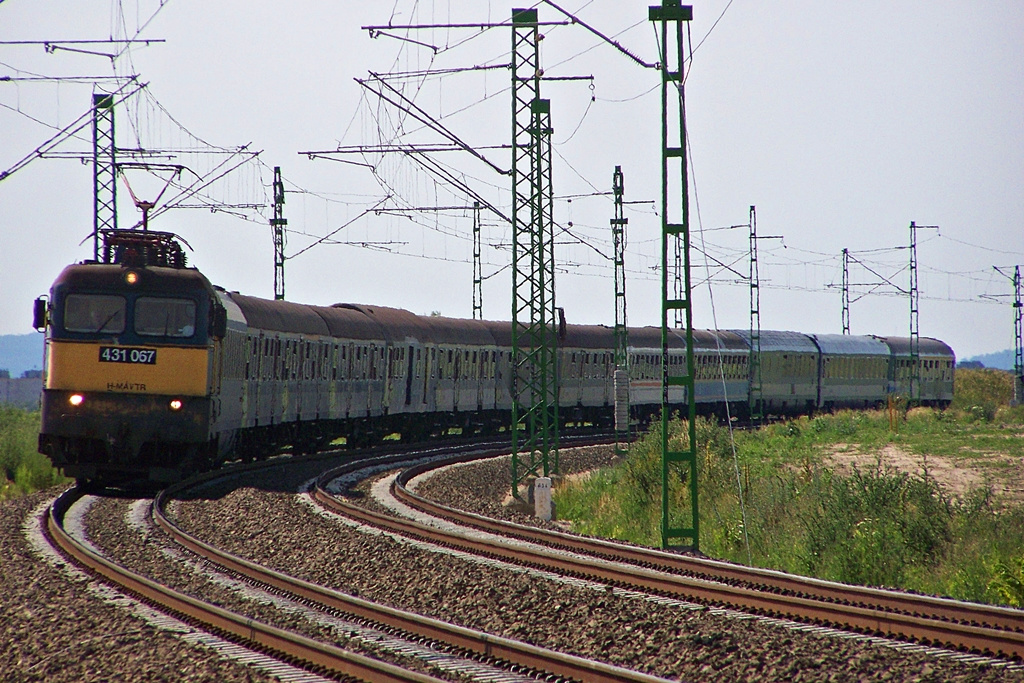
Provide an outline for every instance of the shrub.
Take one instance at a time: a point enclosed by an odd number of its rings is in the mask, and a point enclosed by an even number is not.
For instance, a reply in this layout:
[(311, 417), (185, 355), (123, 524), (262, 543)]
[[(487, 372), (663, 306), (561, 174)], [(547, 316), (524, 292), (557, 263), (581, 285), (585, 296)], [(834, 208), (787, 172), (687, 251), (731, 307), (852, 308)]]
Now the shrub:
[[(893, 586), (974, 601), (1024, 605), (1024, 506), (996, 498), (991, 487), (980, 487), (952, 498), (927, 473), (919, 476), (884, 467), (881, 463), (843, 475), (823, 464), (823, 455), (842, 443), (843, 450), (865, 453), (891, 445), (911, 453), (955, 457), (974, 451), (1024, 457), (1018, 425), (1024, 423), (1024, 406), (998, 405), (995, 422), (970, 422), (967, 410), (910, 409), (900, 419), (898, 432), (892, 432), (886, 411), (846, 411), (766, 425), (757, 430), (735, 432), (735, 460), (727, 428), (701, 418), (695, 425), (699, 466), (700, 548), (708, 556), (850, 583)], [(656, 424), (633, 445), (626, 460), (556, 491), (559, 513), (581, 532), (655, 546), (661, 543), (661, 426)], [(689, 516), (688, 472), (681, 471), (670, 479), (670, 507), (683, 516)], [(672, 421), (669, 432), (673, 447), (685, 446), (688, 437), (685, 422)]]
[(831, 476), (821, 478), (816, 503), (804, 520), (807, 542), (806, 567), (813, 575), (851, 583), (896, 586), (903, 585), (907, 568), (912, 565), (933, 565), (952, 536), (953, 505), (942, 494), (934, 480), (884, 468), (879, 464), (874, 469), (865, 472), (855, 467), (852, 476), (843, 478)]
[(1016, 607), (1024, 607), (1024, 555), (1010, 562), (996, 562), (994, 569), (994, 575), (988, 586), (1007, 604)]
[(994, 420), (1000, 407), (1008, 404), (1013, 396), (1013, 373), (995, 369), (957, 369), (954, 382), (954, 409), (963, 412), (969, 421), (979, 422), (981, 421), (990, 422)]
[(39, 429), (39, 414), (26, 412), (10, 406), (0, 405), (0, 474), (4, 475), (7, 480), (14, 480), (17, 468), (28, 455), (36, 451), (37, 436)]
[(40, 424), (40, 416), (38, 412), (29, 412), (12, 407), (0, 405), (0, 473), (3, 477), (0, 481), (0, 497), (9, 497), (15, 495), (24, 494), (65, 481), (58, 470), (54, 469), (46, 457), (37, 452), (37, 440)]

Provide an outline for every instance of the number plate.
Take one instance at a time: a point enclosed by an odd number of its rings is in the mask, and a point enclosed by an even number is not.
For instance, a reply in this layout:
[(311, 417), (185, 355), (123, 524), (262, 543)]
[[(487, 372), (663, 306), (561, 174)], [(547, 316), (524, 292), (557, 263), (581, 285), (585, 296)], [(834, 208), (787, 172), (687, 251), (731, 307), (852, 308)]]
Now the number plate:
[(145, 364), (152, 365), (156, 364), (157, 351), (154, 349), (150, 349), (130, 347), (117, 347), (101, 346), (99, 349), (99, 362), (106, 362), (136, 364)]

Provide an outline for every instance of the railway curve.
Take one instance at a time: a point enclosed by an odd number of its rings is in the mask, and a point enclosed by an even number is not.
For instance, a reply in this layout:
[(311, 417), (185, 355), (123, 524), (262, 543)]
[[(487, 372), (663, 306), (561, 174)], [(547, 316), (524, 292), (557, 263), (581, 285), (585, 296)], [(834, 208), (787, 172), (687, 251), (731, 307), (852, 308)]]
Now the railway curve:
[(509, 562), (701, 603), (874, 635), (989, 656), (1020, 662), (1024, 656), (1024, 611), (899, 592), (845, 585), (694, 557), (647, 549), (491, 519), (445, 506), (410, 492), (408, 481), (436, 467), (470, 461), (472, 456), (462, 456), (443, 462), (424, 463), (408, 468), (396, 477), (392, 488), (395, 498), (424, 512), (473, 528), (529, 543), (511, 543), (500, 538), (484, 538), (479, 534), (456, 533), (430, 524), (375, 513), (326, 492), (324, 484), (342, 471), (329, 472), (320, 478), (315, 495), (319, 503), (337, 511), (415, 538)]
[[(920, 646), (880, 655), (854, 640), (807, 638), (798, 629), (780, 635), (756, 624), (772, 620), (734, 621), (723, 631), (719, 608), (678, 607), (673, 600), (645, 601), (623, 596), (628, 592), (615, 588), (579, 591), (575, 578), (542, 582), (523, 576), (522, 570), (463, 568), (477, 563), (463, 559), (444, 560), (438, 550), (422, 551), (426, 544), (391, 540), (394, 535), (344, 531), (356, 524), (323, 512), (310, 512), (315, 506), (307, 497), (294, 495), (299, 484), (311, 476), (293, 470), (297, 463), (280, 460), (260, 464), (283, 469), (264, 480), (288, 479), (280, 485), (252, 484), (260, 475), (248, 475), (253, 480), (225, 486), (225, 493), (170, 497), (170, 519), (209, 544), (305, 581), (321, 591), (338, 591), (428, 615), (443, 624), (489, 633), (512, 640), (524, 640), (631, 671), (625, 680), (656, 680), (657, 675), (690, 680), (710, 677), (749, 678), (754, 670), (762, 678), (788, 678), (798, 671), (811, 680), (827, 678), (837, 660), (866, 680), (881, 680), (879, 658), (888, 672), (906, 672), (914, 666), (935, 667), (944, 680), (1024, 680), (1022, 672), (1008, 665), (969, 665), (922, 656)], [(526, 668), (552, 670), (523, 662), (516, 671), (506, 670), (509, 680), (528, 680)], [(535, 624), (514, 620), (518, 604), (526, 611), (540, 608)], [(285, 591), (255, 580), (249, 582), (256, 589), (281, 596)], [(339, 576), (333, 566), (358, 567), (361, 577)], [(536, 590), (541, 600), (522, 600), (524, 590)], [(470, 591), (467, 598), (452, 593), (454, 585)], [(386, 629), (397, 637), (409, 630), (395, 626)], [(576, 680), (596, 680), (591, 674), (575, 674)], [(317, 608), (328, 615), (343, 612), (336, 608)], [(410, 454), (394, 453), (392, 460), (410, 459)], [(237, 571), (217, 570), (240, 581)], [(319, 472), (324, 466), (309, 464), (306, 471)], [(404, 566), (414, 553), (425, 556)], [(377, 466), (392, 469), (400, 466), (394, 462)], [(300, 597), (294, 601), (309, 605), (313, 600)], [(430, 455), (438, 456), (444, 448), (435, 447)], [(143, 505), (137, 500), (132, 506), (138, 513)], [(363, 540), (345, 541), (346, 534)], [(812, 636), (822, 629), (809, 629)]]

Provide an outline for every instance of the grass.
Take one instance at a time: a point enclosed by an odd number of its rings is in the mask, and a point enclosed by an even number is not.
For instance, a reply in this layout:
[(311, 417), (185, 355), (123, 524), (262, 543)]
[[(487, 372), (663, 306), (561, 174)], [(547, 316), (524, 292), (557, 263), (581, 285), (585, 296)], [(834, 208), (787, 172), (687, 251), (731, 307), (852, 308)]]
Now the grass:
[(37, 452), (37, 442), (40, 426), (40, 415), (38, 411), (30, 412), (0, 404), (0, 475), (4, 475), (0, 482), (0, 499), (18, 497), (55, 484), (67, 481), (51, 464), (45, 456)]
[[(849, 411), (796, 419), (734, 434), (735, 457), (727, 429), (702, 418), (696, 425), (699, 466), (701, 550), (710, 556), (848, 583), (899, 587), (975, 601), (1024, 606), (1024, 504), (996, 499), (990, 486), (950, 493), (928, 472), (913, 474), (891, 468), (873, 455), (889, 445), (912, 455), (951, 458), (959, 465), (990, 473), (1007, 472), (1005, 457), (1024, 458), (1024, 407), (1007, 405), (1013, 389), (1008, 374), (989, 370), (959, 370), (954, 404), (945, 411), (919, 408), (899, 413), (895, 432), (886, 411)], [(563, 486), (554, 493), (559, 515), (580, 532), (655, 546), (660, 545), (661, 483), (660, 427), (636, 441), (624, 462)], [(687, 488), (678, 473), (670, 478), (670, 509), (689, 511)], [(826, 455), (837, 452), (860, 453), (862, 465), (840, 471), (826, 464)], [(684, 446), (687, 438), (684, 423), (673, 422), (671, 439)]]

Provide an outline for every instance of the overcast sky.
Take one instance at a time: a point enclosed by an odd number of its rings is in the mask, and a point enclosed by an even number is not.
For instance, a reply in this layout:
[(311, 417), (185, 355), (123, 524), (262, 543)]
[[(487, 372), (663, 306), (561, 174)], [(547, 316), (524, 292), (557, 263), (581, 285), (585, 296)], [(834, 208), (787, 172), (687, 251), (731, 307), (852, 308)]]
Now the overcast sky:
[[(118, 83), (37, 80), (41, 77), (134, 75), (147, 86), (116, 107), (117, 147), (178, 151), (148, 160), (185, 167), (177, 178), (169, 170), (128, 168), (119, 187), (119, 225), (130, 228), (140, 217), (127, 190), (166, 208), (150, 227), (178, 233), (191, 245), (190, 260), (216, 284), (256, 296), (273, 297), (273, 249), (268, 221), (272, 166), (282, 166), (288, 192), (287, 298), (306, 303), (358, 302), (470, 317), (472, 211), (430, 208), (470, 206), (472, 199), (404, 154), (369, 154), (310, 160), (303, 152), (358, 145), (437, 144), (447, 141), (361, 84), (372, 71), (487, 159), (450, 151), (431, 156), (443, 169), (507, 215), (510, 210), (510, 168), (510, 123), (509, 28), (388, 31), (373, 38), (361, 25), (504, 22), (517, 1), (265, 2), (0, 0), (0, 41), (100, 39), (129, 36), (167, 41), (134, 46), (115, 60), (60, 48), (116, 53), (118, 45), (68, 43), (49, 53), (42, 45), (0, 45), (0, 173), (11, 168), (89, 110), (91, 92), (116, 90)], [(695, 326), (745, 329), (749, 324), (747, 211), (756, 204), (758, 233), (783, 237), (760, 241), (761, 328), (841, 333), (842, 249), (852, 253), (852, 333), (907, 336), (909, 330), (908, 265), (909, 224), (939, 226), (919, 231), (920, 334), (944, 339), (962, 358), (1013, 346), (1012, 284), (994, 270), (1024, 263), (1024, 4), (1018, 2), (857, 2), (715, 0), (695, 3), (686, 97), (692, 161), (691, 205), (695, 267)], [(571, 322), (612, 324), (614, 318), (609, 193), (615, 164), (624, 169), (628, 220), (627, 289), (630, 324), (657, 325), (660, 297), (658, 274), (660, 170), (659, 77), (580, 26), (545, 26), (541, 60), (547, 76), (592, 76), (593, 80), (545, 81), (541, 94), (552, 101), (555, 220), (559, 223), (557, 301)], [(88, 127), (0, 182), (0, 334), (30, 332), (32, 304), (66, 264), (92, 257), (92, 166), (70, 157), (92, 151)], [(559, 0), (558, 4), (648, 62), (657, 62), (657, 43), (645, 2)], [(483, 212), (484, 317), (510, 319), (509, 227), (497, 215)], [(541, 21), (563, 21), (565, 15), (541, 3)], [(205, 185), (198, 196), (183, 195), (175, 184), (196, 184)], [(247, 145), (256, 160), (228, 152)], [(396, 72), (446, 72), (395, 77)]]

